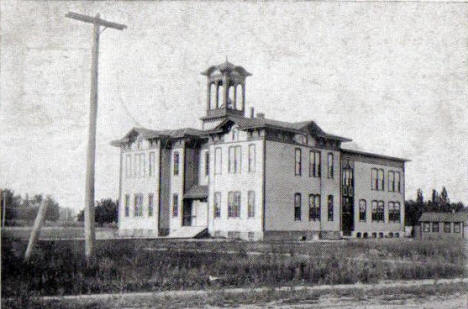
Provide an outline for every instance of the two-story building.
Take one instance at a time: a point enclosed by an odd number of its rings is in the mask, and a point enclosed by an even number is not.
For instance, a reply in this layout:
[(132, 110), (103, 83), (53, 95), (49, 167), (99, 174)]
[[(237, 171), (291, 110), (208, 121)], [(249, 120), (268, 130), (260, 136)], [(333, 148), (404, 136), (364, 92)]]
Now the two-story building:
[(287, 122), (268, 119), (261, 113), (254, 115), (252, 107), (250, 116), (246, 116), (246, 79), (250, 74), (242, 67), (227, 62), (212, 67), (201, 73), (207, 77), (206, 115), (201, 118), (202, 129), (185, 128), (176, 130), (153, 130), (135, 127), (121, 139), (112, 143), (121, 149), (119, 207), (119, 231), (121, 235), (140, 236), (193, 237), (205, 232), (214, 237), (223, 237), (249, 239), (304, 239), (353, 237), (402, 237), (404, 228), (404, 199), (405, 159), (343, 149), (342, 144), (352, 140), (324, 132), (315, 121)]

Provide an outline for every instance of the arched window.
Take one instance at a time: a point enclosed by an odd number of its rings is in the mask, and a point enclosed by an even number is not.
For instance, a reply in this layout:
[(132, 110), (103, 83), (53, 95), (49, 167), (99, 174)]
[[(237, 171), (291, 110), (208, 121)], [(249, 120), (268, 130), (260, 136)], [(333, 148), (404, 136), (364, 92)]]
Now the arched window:
[(333, 221), (334, 219), (334, 200), (333, 195), (329, 195), (328, 198), (328, 221)]
[(244, 107), (244, 103), (243, 86), (240, 84), (239, 83), (236, 87), (236, 94), (237, 100), (236, 105), (237, 103), (237, 109), (243, 109)]
[(379, 171), (375, 168), (372, 168), (371, 171), (371, 189), (374, 190), (378, 190), (378, 184), (377, 171)]
[(383, 169), (379, 169), (378, 171), (378, 175), (379, 185), (378, 190), (384, 191), (384, 171)]
[(228, 89), (228, 103), (227, 107), (231, 109), (236, 109), (236, 105), (234, 92), (235, 90), (235, 86), (230, 86)]
[(378, 202), (374, 200), (373, 202), (372, 200), (372, 206), (371, 204), (372, 210), (372, 220), (373, 222), (378, 221)]
[(297, 221), (301, 221), (301, 194), (299, 193), (295, 193), (294, 198), (294, 220)]

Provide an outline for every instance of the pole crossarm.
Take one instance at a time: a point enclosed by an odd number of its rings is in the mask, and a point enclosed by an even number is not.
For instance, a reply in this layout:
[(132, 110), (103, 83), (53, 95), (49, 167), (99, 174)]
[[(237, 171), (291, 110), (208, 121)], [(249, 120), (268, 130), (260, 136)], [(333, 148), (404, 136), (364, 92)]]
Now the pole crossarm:
[(93, 17), (85, 15), (72, 12), (68, 12), (65, 16), (66, 17), (89, 23), (101, 25), (107, 28), (113, 28), (119, 30), (123, 30), (127, 28), (127, 26), (122, 24), (107, 21), (102, 19), (98, 17)]

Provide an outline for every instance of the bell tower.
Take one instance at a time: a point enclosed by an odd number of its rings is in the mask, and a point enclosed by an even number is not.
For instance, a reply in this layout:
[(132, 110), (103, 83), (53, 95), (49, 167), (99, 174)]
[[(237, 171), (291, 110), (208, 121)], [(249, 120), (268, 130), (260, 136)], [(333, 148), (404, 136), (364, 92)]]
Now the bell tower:
[(248, 72), (242, 67), (231, 64), (227, 59), (224, 63), (210, 67), (205, 71), (200, 74), (207, 76), (207, 102), (206, 115), (201, 118), (203, 125), (203, 129), (209, 129), (214, 127), (222, 121), (229, 115), (242, 117), (245, 116), (245, 79), (252, 74)]

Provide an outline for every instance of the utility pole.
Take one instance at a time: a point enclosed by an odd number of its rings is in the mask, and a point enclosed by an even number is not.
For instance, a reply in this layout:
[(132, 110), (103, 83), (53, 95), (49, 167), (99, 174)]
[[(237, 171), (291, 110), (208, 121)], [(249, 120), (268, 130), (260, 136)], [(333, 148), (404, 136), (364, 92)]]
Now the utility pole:
[[(125, 25), (102, 20), (98, 12), (95, 17), (69, 12), (66, 17), (84, 22), (93, 24), (94, 28), (93, 35), (92, 56), (91, 75), (90, 105), (89, 124), (88, 138), (87, 161), (85, 199), (85, 225), (85, 254), (88, 259), (94, 256), (95, 230), (95, 211), (94, 206), (95, 160), (96, 138), (96, 133), (98, 90), (98, 69), (99, 41), (100, 33), (107, 28), (111, 28), (119, 30), (126, 29)], [(100, 29), (101, 26), (105, 27), (101, 32)]]
[(5, 227), (6, 213), (6, 206), (7, 192), (4, 190), (0, 190), (0, 197), (3, 197), (2, 202), (3, 209), (2, 210), (2, 227)]
[(38, 238), (39, 238), (40, 232), (41, 229), (44, 221), (47, 209), (47, 203), (45, 199), (43, 199), (39, 208), (35, 221), (33, 228), (31, 232), (30, 237), (26, 251), (24, 260), (27, 261), (30, 259), (33, 250)]

